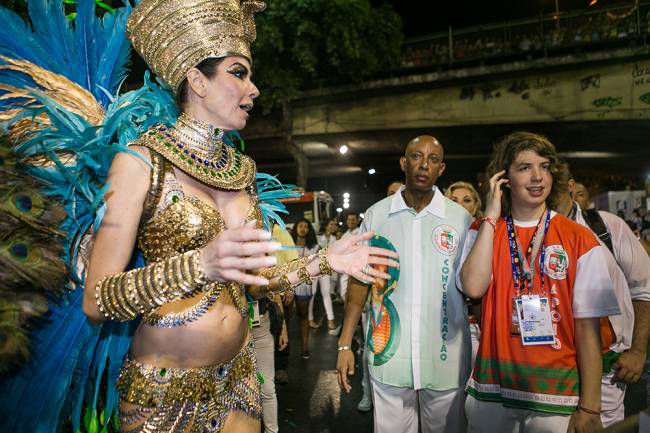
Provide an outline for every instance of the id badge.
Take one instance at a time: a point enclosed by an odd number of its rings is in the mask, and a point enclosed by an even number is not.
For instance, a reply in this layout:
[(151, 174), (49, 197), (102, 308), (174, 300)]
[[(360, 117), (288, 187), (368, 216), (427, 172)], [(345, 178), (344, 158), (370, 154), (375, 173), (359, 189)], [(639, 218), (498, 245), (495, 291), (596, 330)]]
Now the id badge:
[(555, 340), (555, 335), (551, 317), (550, 306), (548, 298), (541, 298), (537, 295), (527, 295), (515, 300), (517, 309), (517, 313), (521, 337), (523, 345), (535, 345), (554, 344)]
[(252, 310), (253, 314), (251, 318), (251, 321), (252, 327), (258, 327), (261, 325), (260, 324), (259, 302), (259, 301), (256, 300), (252, 302)]

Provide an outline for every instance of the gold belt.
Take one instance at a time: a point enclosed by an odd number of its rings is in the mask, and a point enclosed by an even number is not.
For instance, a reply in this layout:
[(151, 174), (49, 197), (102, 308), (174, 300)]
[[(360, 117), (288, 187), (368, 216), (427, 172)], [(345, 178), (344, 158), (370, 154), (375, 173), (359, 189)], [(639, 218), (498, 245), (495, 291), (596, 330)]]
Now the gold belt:
[(205, 367), (189, 368), (166, 368), (142, 363), (128, 357), (122, 368), (117, 382), (117, 386), (122, 400), (139, 406), (152, 408), (164, 406), (173, 403), (184, 403), (188, 402), (199, 403), (211, 400), (220, 400), (225, 396), (236, 392), (246, 378), (256, 374), (256, 365), (252, 339), (249, 336), (249, 341), (233, 359), (223, 364)]

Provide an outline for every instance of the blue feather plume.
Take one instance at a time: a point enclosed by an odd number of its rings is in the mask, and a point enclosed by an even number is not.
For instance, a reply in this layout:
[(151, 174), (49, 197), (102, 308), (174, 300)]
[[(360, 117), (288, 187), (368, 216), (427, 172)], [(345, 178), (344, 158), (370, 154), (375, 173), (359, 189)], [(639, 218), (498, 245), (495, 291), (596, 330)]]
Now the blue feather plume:
[[(125, 36), (126, 22), (132, 10), (131, 4), (128, 0), (124, 0), (124, 7), (105, 13), (100, 17), (95, 14), (95, 0), (77, 0), (76, 5), (76, 16), (73, 22), (65, 18), (64, 5), (61, 0), (26, 0), (32, 25), (24, 21), (20, 16), (5, 8), (0, 8), (0, 55), (12, 58), (26, 60), (49, 71), (59, 74), (80, 85), (90, 92), (105, 109), (110, 103), (106, 93), (116, 94), (120, 84), (128, 72), (128, 64), (130, 60), (130, 45)], [(29, 78), (23, 77), (25, 87), (35, 87)], [(12, 73), (2, 73), (0, 79), (3, 83), (7, 83), (7, 76)], [(0, 110), (7, 104), (0, 101)]]
[(280, 200), (285, 198), (298, 197), (301, 195), (296, 186), (291, 184), (284, 184), (275, 176), (264, 173), (257, 173), (257, 186), (260, 208), (266, 228), (270, 230), (272, 221), (278, 224), (285, 230), (286, 227), (279, 213), (289, 214), (287, 208)]
[[(51, 303), (47, 320), (39, 324), (32, 336), (34, 346), (40, 350), (33, 354), (29, 362), (18, 373), (2, 383), (0, 398), (0, 424), (2, 431), (13, 432), (57, 432), (64, 421), (60, 416), (80, 353), (87, 345), (90, 339), (94, 338), (99, 330), (98, 326), (90, 326), (81, 308), (82, 290), (76, 290), (58, 303)], [(68, 347), (67, 351), (57, 350), (56, 347)]]
[[(101, 381), (106, 373), (108, 380), (108, 393), (103, 399), (105, 420), (115, 413), (118, 399), (115, 384), (122, 360), (128, 349), (134, 324), (106, 323), (100, 326), (89, 325), (81, 307), (83, 276), (76, 276), (78, 283), (64, 299), (51, 301), (48, 320), (40, 324), (33, 336), (34, 346), (31, 360), (16, 375), (0, 381), (0, 431), (25, 432), (37, 431), (54, 432), (64, 423), (71, 422), (75, 431), (79, 430), (83, 408), (91, 408), (94, 422), (98, 420), (97, 405)], [(66, 110), (46, 96), (35, 91), (30, 94), (38, 101), (38, 106), (27, 109), (11, 122), (45, 113), (53, 125), (38, 131), (16, 148), (24, 156), (45, 155), (56, 164), (53, 168), (31, 167), (30, 174), (42, 180), (47, 185), (44, 192), (63, 201), (68, 216), (61, 229), (69, 234), (65, 250), (70, 252), (66, 259), (69, 264), (75, 263), (81, 237), (91, 228), (102, 205), (106, 178), (111, 161), (117, 152), (127, 151), (126, 145), (155, 123), (173, 121), (177, 115), (172, 96), (160, 86), (152, 82), (147, 72), (142, 88), (111, 99), (102, 126), (93, 126), (81, 116)], [(74, 155), (74, 164), (70, 165), (59, 158), (60, 151)]]
[[(16, 148), (24, 156), (46, 156), (54, 165), (47, 168), (32, 166), (29, 173), (45, 182), (45, 194), (64, 202), (67, 217), (61, 229), (68, 233), (65, 259), (73, 270), (82, 236), (101, 223), (106, 176), (116, 152), (128, 151), (126, 145), (157, 122), (172, 123), (178, 115), (173, 97), (164, 87), (153, 82), (146, 72), (142, 88), (116, 97), (120, 85), (128, 71), (130, 47), (125, 37), (126, 20), (131, 10), (130, 1), (124, 0), (125, 7), (97, 17), (93, 0), (78, 0), (75, 21), (66, 20), (61, 0), (27, 0), (32, 26), (7, 9), (0, 8), (0, 55), (24, 60), (61, 75), (87, 89), (105, 109), (105, 118), (100, 126), (95, 126), (83, 117), (68, 110), (39, 91), (36, 84), (29, 76), (13, 70), (0, 70), (0, 82), (21, 89), (28, 89), (36, 102), (1, 128), (6, 129), (22, 119), (44, 115), (50, 120), (50, 126), (37, 131)], [(107, 379), (107, 394), (103, 397), (105, 425), (116, 411), (118, 399), (115, 384), (123, 358), (129, 348), (131, 335), (137, 323), (90, 325), (81, 308), (83, 296), (83, 275), (76, 275), (64, 297), (51, 300), (49, 314), (34, 328), (32, 357), (15, 376), (0, 378), (0, 431), (23, 432), (57, 432), (70, 422), (74, 431), (79, 431), (85, 411), (90, 411), (92, 424), (98, 425), (98, 402), (102, 377)], [(279, 213), (287, 213), (280, 199), (299, 195), (292, 185), (282, 185), (275, 176), (259, 173), (257, 178), (260, 204), (267, 228), (273, 219), (283, 226)], [(235, 130), (227, 134), (229, 146), (244, 142)], [(0, 100), (0, 111), (7, 110), (15, 100)], [(73, 163), (61, 159), (62, 152), (73, 156)], [(143, 260), (139, 256), (133, 266), (143, 266)]]

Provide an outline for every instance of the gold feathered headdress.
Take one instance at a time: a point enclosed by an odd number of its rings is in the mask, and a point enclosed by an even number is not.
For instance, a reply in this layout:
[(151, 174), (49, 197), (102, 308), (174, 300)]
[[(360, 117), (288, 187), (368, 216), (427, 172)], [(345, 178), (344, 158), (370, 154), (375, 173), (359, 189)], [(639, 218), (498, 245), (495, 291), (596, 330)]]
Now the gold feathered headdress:
[(241, 55), (251, 60), (250, 45), (256, 38), (256, 32), (253, 14), (265, 9), (265, 3), (256, 0), (180, 0), (142, 0), (132, 13), (127, 23), (127, 35), (134, 47), (152, 69), (175, 92), (189, 70), (207, 58), (218, 58), (230, 55)]

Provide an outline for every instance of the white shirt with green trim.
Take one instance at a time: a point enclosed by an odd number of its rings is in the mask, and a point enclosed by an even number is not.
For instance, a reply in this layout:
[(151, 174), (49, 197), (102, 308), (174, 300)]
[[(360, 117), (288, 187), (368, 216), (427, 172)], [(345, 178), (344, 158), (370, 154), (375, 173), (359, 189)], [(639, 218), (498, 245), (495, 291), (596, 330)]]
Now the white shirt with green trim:
[(470, 214), (461, 206), (448, 199), (434, 185), (434, 195), (429, 205), (418, 213), (407, 206), (402, 196), (403, 186), (399, 192), (376, 203), (366, 211), (362, 227), (363, 232), (372, 230), (391, 241), (400, 256), (400, 274), (393, 291), (384, 297), (381, 320), (375, 339), (372, 335), (372, 323), (369, 319), (368, 359), (371, 376), (381, 383), (394, 386), (441, 391), (465, 385), (470, 373), (470, 343), (467, 310), (463, 296), (456, 288), (455, 275), (466, 233), (472, 221)]

